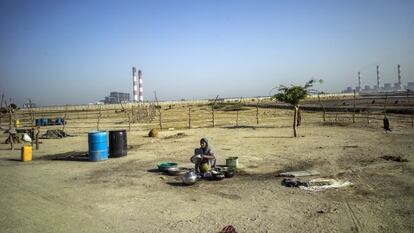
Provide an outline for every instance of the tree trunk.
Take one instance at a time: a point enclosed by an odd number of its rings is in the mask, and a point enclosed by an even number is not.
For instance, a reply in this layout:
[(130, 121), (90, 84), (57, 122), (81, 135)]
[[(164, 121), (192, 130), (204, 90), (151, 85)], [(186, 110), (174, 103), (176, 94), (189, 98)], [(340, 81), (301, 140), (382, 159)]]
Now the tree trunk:
[(301, 116), (301, 112), (299, 107), (298, 105), (297, 116), (296, 122), (297, 122), (296, 126), (299, 127), (301, 124), (301, 118), (302, 120)]
[(294, 106), (294, 116), (293, 125), (293, 129), (294, 137), (297, 137), (297, 118), (298, 110), (298, 106)]

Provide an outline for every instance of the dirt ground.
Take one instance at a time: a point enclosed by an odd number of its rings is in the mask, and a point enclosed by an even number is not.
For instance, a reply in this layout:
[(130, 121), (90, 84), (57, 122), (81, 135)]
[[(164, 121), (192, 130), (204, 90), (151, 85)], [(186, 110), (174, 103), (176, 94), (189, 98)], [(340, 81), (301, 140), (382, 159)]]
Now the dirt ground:
[[(271, 123), (256, 126), (203, 128), (162, 131), (158, 138), (148, 138), (146, 130), (135, 130), (127, 134), (130, 148), (126, 157), (97, 162), (89, 162), (82, 160), (55, 160), (70, 155), (84, 155), (88, 149), (86, 132), (76, 134), (75, 128), (71, 131), (75, 136), (62, 139), (43, 140), (39, 150), (33, 152), (33, 162), (19, 162), (20, 150), (10, 151), (8, 145), (0, 144), (0, 232), (219, 232), (224, 226), (232, 224), (239, 232), (414, 232), (414, 129), (395, 126), (393, 132), (386, 133), (378, 127), (367, 128), (348, 124), (334, 124), (324, 125), (320, 123), (306, 124), (306, 119), (299, 132), (300, 138), (293, 138), (288, 116)], [(178, 177), (170, 176), (154, 171), (158, 162), (173, 161), (184, 167), (191, 167), (190, 158), (201, 137), (208, 137), (217, 154), (219, 164), (223, 164), (228, 156), (239, 156), (240, 169), (234, 178), (217, 181), (201, 181), (192, 186), (182, 186)], [(296, 188), (288, 188), (281, 185), (282, 178), (275, 176), (279, 171), (314, 169), (321, 173), (320, 177), (332, 178), (352, 182), (353, 186), (316, 192), (307, 191)], [(410, 162), (398, 162), (383, 160), (380, 156), (394, 155), (406, 158)], [(183, 137), (174, 137), (178, 132), (184, 133)], [(2, 134), (1, 141), (6, 139)]]

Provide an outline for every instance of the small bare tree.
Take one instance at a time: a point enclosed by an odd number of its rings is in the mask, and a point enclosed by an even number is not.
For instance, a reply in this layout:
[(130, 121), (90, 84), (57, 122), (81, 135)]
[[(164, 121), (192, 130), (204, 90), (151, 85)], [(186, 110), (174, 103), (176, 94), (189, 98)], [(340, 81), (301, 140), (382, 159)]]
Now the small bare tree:
[[(287, 87), (283, 85), (279, 85), (279, 93), (275, 94), (272, 98), (285, 103), (291, 104), (294, 108), (293, 129), (294, 137), (297, 137), (298, 115), (300, 105), (299, 105), (301, 100), (305, 99), (309, 93), (309, 90), (313, 85), (316, 81), (313, 79), (309, 80), (304, 86), (296, 85), (291, 85), (291, 87)], [(317, 82), (322, 83), (322, 79)]]

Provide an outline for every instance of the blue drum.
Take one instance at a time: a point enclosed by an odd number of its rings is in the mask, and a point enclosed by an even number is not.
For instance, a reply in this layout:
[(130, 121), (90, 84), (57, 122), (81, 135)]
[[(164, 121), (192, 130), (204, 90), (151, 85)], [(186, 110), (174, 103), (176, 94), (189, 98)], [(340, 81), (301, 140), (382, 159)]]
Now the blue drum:
[(89, 148), (88, 153), (89, 161), (100, 161), (108, 159), (108, 147), (107, 132), (105, 131), (94, 131), (88, 133), (88, 142)]

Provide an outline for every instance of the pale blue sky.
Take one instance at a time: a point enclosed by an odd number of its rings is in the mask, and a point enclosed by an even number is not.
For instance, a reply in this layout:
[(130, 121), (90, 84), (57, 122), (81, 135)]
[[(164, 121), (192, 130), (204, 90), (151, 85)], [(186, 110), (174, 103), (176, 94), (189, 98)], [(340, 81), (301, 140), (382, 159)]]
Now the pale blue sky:
[(162, 100), (174, 99), (213, 98), (218, 94), (225, 97), (268, 95), (271, 88), (280, 84), (303, 83), (312, 77), (325, 79), (325, 83), (318, 88), (330, 92), (339, 91), (348, 86), (356, 86), (357, 71), (361, 71), (363, 84), (375, 85), (375, 65), (380, 64), (383, 82), (396, 82), (396, 66), (401, 63), (403, 82), (414, 81), (414, 1), (260, 1), (212, 1), (184, 1), (180, 0), (160, 1), (91, 1), (87, 0), (55, 1), (16, 1), (0, 0), (0, 91), (20, 105), (29, 98), (40, 105), (78, 104), (98, 101), (111, 91), (132, 92), (132, 66), (136, 66), (144, 72), (144, 99), (153, 99), (153, 90)]

